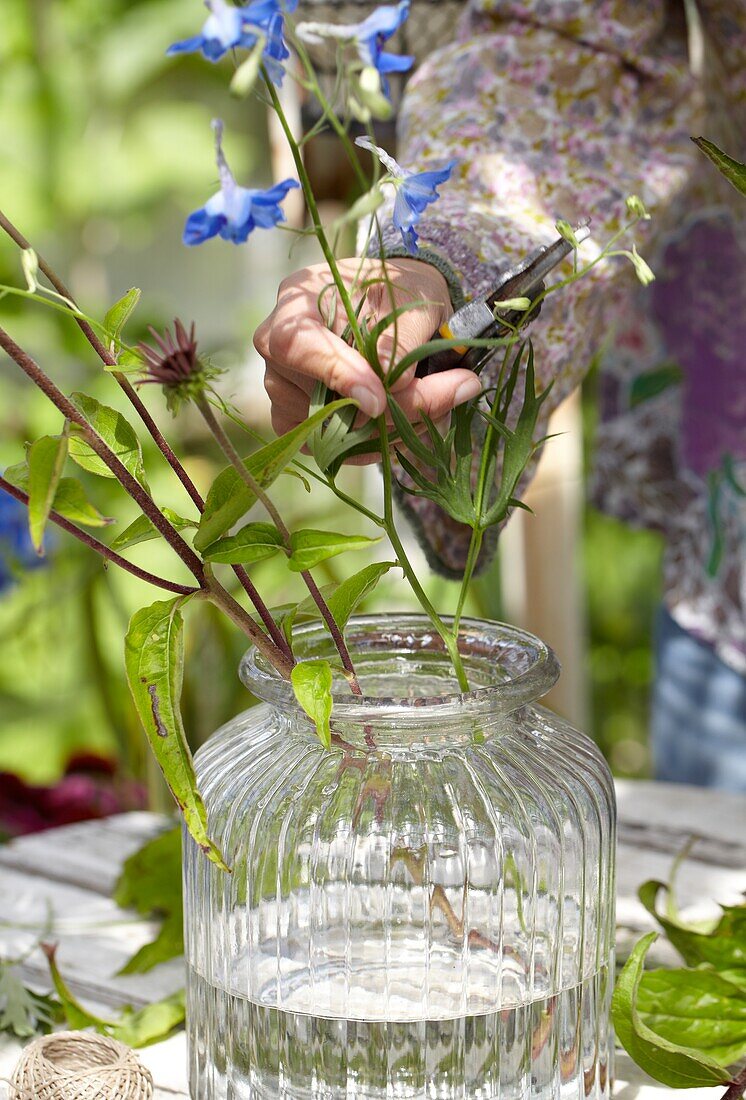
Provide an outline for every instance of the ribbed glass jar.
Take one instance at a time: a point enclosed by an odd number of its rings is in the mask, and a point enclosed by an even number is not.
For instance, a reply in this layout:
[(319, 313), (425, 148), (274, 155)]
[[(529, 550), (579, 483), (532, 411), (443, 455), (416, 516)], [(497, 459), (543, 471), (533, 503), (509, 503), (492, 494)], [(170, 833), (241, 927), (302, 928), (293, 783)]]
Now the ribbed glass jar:
[[(414, 615), (354, 619), (347, 633), (365, 695), (354, 698), (342, 679), (335, 695), (332, 750), (324, 750), (286, 685), (251, 651), (241, 664), (244, 683), (263, 701), (218, 731), (197, 754), (196, 766), (213, 836), (233, 871), (221, 874), (187, 839), (184, 866), (190, 1084), (192, 1100), (393, 1100), (397, 1098), (500, 1100), (608, 1097), (611, 1083), (613, 1046), (609, 1017), (614, 941), (614, 793), (608, 769), (592, 742), (535, 703), (557, 679), (558, 667), (552, 652), (534, 637), (504, 625), (466, 620), (461, 626), (460, 647), (473, 691), (458, 695), (442, 644), (426, 620)], [(298, 651), (302, 656), (330, 655), (328, 637), (315, 625), (301, 630)]]

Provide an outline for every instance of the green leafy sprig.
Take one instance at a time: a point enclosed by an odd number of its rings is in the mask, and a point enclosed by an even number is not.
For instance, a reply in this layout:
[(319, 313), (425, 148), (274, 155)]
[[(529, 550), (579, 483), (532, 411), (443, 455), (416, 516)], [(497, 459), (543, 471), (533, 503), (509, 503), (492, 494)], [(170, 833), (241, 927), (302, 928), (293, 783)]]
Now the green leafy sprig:
[[(645, 970), (646, 958), (659, 933), (649, 932), (634, 948), (617, 981), (612, 1007), (616, 1035), (631, 1057), (649, 1075), (672, 1088), (727, 1085), (726, 1100), (739, 1098), (746, 1088), (746, 1070), (738, 1067), (746, 1057), (746, 904), (722, 907), (721, 918), (703, 925), (686, 923), (678, 912), (671, 884), (648, 880), (639, 890), (639, 898), (683, 960), (685, 967)], [(663, 912), (657, 903), (664, 894), (668, 903)]]

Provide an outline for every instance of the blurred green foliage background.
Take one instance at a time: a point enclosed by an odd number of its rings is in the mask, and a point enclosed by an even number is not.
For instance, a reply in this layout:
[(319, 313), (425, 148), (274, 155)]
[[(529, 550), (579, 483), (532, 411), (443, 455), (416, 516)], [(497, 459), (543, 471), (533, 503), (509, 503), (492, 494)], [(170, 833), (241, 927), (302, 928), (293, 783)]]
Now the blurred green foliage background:
[[(266, 118), (261, 105), (230, 100), (225, 70), (191, 57), (175, 63), (164, 55), (168, 43), (192, 33), (203, 12), (194, 0), (4, 0), (0, 45), (0, 205), (65, 278), (88, 313), (99, 315), (132, 284), (142, 286), (144, 302), (130, 338), (144, 336), (144, 323), (167, 324), (175, 314), (195, 320), (203, 348), (227, 371), (221, 389), (241, 405), (256, 428), (266, 432), (268, 408), (249, 334), (273, 304), (275, 288), (284, 271), (303, 262), (303, 248), (288, 259), (289, 236), (260, 233), (240, 250), (219, 241), (188, 252), (179, 242), (184, 216), (215, 190), (210, 119), (218, 113), (227, 121), (229, 158), (240, 180), (265, 183), (270, 176)], [(130, 612), (155, 596), (140, 582), (108, 570), (70, 538), (52, 535), (43, 567), (24, 573), (0, 597), (0, 771), (13, 772), (30, 783), (52, 784), (61, 776), (71, 755), (82, 748), (112, 757), (121, 777), (145, 778), (156, 802), (160, 796), (123, 678), (122, 635)], [(637, 533), (587, 510), (582, 549), (588, 612), (588, 680), (593, 714), (591, 727), (618, 774), (647, 774), (647, 701), (651, 675), (650, 629), (659, 587), (660, 542), (653, 535)], [(207, 606), (189, 615), (188, 666), (184, 705), (187, 730), (195, 745), (249, 701), (235, 674), (243, 641)], [(81, 387), (130, 415), (114, 382), (104, 373), (73, 325), (42, 307), (7, 298), (0, 305), (4, 323), (67, 392)], [(60, 417), (7, 360), (0, 364), (0, 469), (21, 459), (24, 441), (61, 430)], [(171, 422), (154, 387), (146, 392), (203, 492), (222, 465), (197, 422), (187, 415)], [(295, 479), (282, 480), (286, 514), (294, 524), (313, 513), (314, 524), (346, 529), (332, 498), (307, 493)], [(145, 455), (156, 500), (188, 515), (188, 501), (153, 447)], [(89, 495), (120, 531), (136, 514), (113, 482), (89, 478)], [(497, 566), (475, 586), (472, 611), (494, 617), (501, 616)], [(133, 551), (133, 559), (180, 579), (180, 565), (167, 548), (150, 543)], [(290, 598), (286, 579), (272, 562), (257, 567), (257, 584), (278, 604)], [(22, 285), (17, 251), (4, 240), (0, 245), (0, 280)], [(410, 605), (404, 585), (394, 580), (382, 585), (374, 602), (379, 608)], [(375, 492), (377, 473), (356, 471), (347, 474), (354, 492)], [(431, 583), (437, 604), (447, 611), (453, 586), (436, 580)], [(592, 459), (593, 381), (586, 393), (587, 451)], [(339, 577), (333, 560), (321, 580)]]

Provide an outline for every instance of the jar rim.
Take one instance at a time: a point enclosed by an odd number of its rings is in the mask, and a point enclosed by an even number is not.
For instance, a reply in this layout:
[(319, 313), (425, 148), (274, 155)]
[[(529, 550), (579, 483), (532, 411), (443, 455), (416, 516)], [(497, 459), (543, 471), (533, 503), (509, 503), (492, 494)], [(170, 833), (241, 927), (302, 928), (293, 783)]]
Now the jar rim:
[[(468, 715), (509, 713), (545, 695), (557, 681), (561, 667), (552, 649), (534, 635), (515, 626), (490, 620), (463, 617), (459, 626), (459, 648), (465, 658), (479, 660), (493, 671), (489, 682), (466, 692), (450, 691), (434, 694), (403, 694), (396, 696), (352, 695), (341, 675), (333, 693), (333, 718), (354, 723), (391, 719), (404, 724), (447, 721)], [(348, 624), (346, 634), (354, 662), (356, 658), (355, 638), (375, 641), (378, 652), (406, 655), (421, 654), (443, 656), (444, 664), (448, 659), (442, 641), (426, 615), (413, 613), (352, 616)], [(241, 681), (259, 700), (284, 709), (297, 707), (292, 687), (253, 646), (240, 661), (239, 674)], [(316, 621), (299, 626), (294, 633), (295, 648), (303, 660), (315, 656), (336, 657), (330, 637), (321, 623)], [(317, 651), (324, 646), (329, 652)]]

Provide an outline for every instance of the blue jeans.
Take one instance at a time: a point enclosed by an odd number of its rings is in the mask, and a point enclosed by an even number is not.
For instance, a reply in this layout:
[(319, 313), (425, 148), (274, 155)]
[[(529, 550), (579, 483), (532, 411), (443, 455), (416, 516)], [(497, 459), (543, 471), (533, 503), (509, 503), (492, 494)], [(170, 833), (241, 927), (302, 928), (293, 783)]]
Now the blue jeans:
[(661, 609), (657, 617), (655, 633), (656, 671), (651, 710), (651, 739), (656, 779), (746, 793), (746, 678), (723, 663), (709, 646), (699, 641), (680, 627), (665, 609)]

